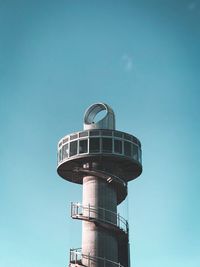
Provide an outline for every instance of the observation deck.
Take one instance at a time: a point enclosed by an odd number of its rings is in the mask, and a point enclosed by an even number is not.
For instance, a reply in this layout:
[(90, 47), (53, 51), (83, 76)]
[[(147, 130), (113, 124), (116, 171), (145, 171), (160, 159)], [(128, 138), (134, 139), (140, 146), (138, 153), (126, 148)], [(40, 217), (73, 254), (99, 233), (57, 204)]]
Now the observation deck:
[(122, 170), (122, 174), (123, 178), (127, 182), (134, 179), (140, 175), (142, 171), (141, 148), (141, 144), (139, 140), (134, 136), (123, 132), (113, 130), (103, 129), (97, 130), (88, 130), (74, 133), (66, 136), (61, 139), (58, 144), (58, 165), (57, 170), (59, 175), (65, 179), (69, 181), (81, 184), (82, 180), (83, 174), (77, 173), (76, 168), (81, 167), (86, 163), (95, 161), (98, 162), (102, 162), (107, 161), (110, 167), (110, 163), (115, 166), (114, 175), (118, 175), (120, 169)]

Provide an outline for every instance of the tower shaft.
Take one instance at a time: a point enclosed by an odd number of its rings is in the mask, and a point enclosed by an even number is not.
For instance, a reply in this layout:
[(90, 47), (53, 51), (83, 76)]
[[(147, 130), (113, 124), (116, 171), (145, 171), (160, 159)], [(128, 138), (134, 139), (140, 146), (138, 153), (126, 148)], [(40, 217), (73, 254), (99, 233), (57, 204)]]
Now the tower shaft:
[[(110, 184), (95, 176), (85, 176), (83, 179), (83, 206), (90, 207), (90, 210), (86, 210), (84, 215), (97, 220), (94, 224), (93, 220), (89, 221), (83, 221), (82, 226), (82, 253), (86, 255), (93, 257), (99, 258), (100, 260), (94, 259), (92, 266), (97, 267), (103, 266), (104, 262), (100, 258), (104, 259), (105, 258), (110, 260), (114, 262), (118, 262), (118, 241), (115, 233), (106, 228), (102, 227), (98, 224), (98, 220), (105, 223), (108, 221), (116, 225), (117, 217), (117, 196), (115, 188)], [(87, 267), (87, 258), (83, 262)]]

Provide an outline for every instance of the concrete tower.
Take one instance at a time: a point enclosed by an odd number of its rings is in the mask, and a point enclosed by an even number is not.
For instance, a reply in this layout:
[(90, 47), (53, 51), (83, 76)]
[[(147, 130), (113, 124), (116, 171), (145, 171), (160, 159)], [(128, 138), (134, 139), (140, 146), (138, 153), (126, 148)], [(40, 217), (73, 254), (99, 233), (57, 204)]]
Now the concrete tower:
[[(63, 178), (74, 183), (83, 184), (83, 197), (82, 204), (78, 203), (71, 203), (71, 218), (82, 220), (82, 249), (70, 249), (70, 267), (86, 266), (89, 267), (130, 267), (129, 254), (129, 245), (128, 222), (118, 214), (117, 207), (127, 196), (127, 183), (140, 175), (142, 171), (141, 158), (141, 145), (139, 140), (135, 137), (129, 134), (115, 130), (115, 116), (113, 110), (106, 104), (100, 102), (89, 107), (86, 111), (84, 118), (84, 130), (66, 136), (61, 139), (58, 144), (58, 161), (57, 172)], [(106, 115), (95, 123), (95, 116), (102, 111), (106, 111)]]

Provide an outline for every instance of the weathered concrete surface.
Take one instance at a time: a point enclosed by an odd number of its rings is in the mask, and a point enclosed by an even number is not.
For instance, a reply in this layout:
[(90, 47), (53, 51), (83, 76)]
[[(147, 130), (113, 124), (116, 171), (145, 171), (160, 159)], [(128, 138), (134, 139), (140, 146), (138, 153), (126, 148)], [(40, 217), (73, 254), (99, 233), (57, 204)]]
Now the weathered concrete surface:
[[(97, 226), (92, 222), (82, 221), (82, 253), (86, 255), (90, 254), (92, 256), (102, 257), (113, 261), (118, 262), (118, 243), (117, 238), (113, 232), (109, 232), (101, 227)], [(96, 209), (101, 208), (117, 213), (117, 197), (115, 189), (108, 183), (94, 176), (86, 176), (83, 180), (83, 205), (85, 206), (90, 205), (91, 211), (93, 207)], [(98, 218), (98, 217), (102, 218), (102, 216), (106, 219), (115, 221), (116, 217), (111, 214), (110, 212), (106, 213), (104, 210), (100, 209), (100, 212), (93, 211), (90, 212), (90, 217)], [(103, 261), (95, 261), (90, 265), (93, 267), (99, 267), (103, 266)], [(83, 264), (88, 265), (88, 260), (83, 258)], [(105, 212), (104, 214), (101, 213)]]

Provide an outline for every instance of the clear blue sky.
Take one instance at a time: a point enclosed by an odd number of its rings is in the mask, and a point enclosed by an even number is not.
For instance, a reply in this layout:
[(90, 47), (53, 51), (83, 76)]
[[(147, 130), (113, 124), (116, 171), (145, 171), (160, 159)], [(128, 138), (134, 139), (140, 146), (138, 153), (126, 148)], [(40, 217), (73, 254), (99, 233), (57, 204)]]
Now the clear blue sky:
[(200, 163), (200, 33), (200, 1), (178, 0), (99, 1), (29, 0), (0, 0), (0, 123), (1, 127), (0, 150), (0, 267), (47, 267), (68, 266), (69, 247), (81, 247), (81, 222), (72, 221), (69, 215), (69, 202), (81, 200), (81, 187), (62, 180), (56, 173), (56, 148), (58, 140), (66, 134), (82, 129), (83, 111), (94, 102), (103, 101), (112, 106), (116, 114), (117, 129), (129, 132), (140, 138), (143, 146), (143, 161), (144, 171), (140, 178), (129, 184), (129, 214), (132, 267), (200, 267), (200, 199), (199, 195), (200, 181), (199, 167)]

